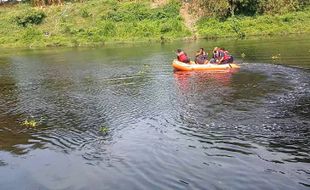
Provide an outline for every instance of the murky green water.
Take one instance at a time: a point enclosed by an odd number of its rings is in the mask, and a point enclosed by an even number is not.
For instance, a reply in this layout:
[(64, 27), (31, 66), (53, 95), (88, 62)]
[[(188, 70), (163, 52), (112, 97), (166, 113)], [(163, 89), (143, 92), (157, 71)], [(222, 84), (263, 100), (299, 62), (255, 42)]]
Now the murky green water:
[[(0, 63), (0, 189), (251, 189), (310, 189), (310, 83), (310, 37), (286, 37), (286, 38), (231, 41), (227, 40), (217, 41), (181, 42), (163, 45), (157, 44), (131, 45), (89, 49), (10, 50), (1, 50)], [(238, 73), (174, 72), (170, 63), (174, 57), (174, 50), (179, 47), (183, 48), (190, 54), (200, 47), (210, 49), (215, 46), (223, 46), (232, 52), (241, 64), (241, 69)], [(27, 119), (34, 119), (40, 123), (36, 128), (28, 128), (20, 124)], [(103, 126), (109, 129), (108, 135), (99, 131)], [(241, 52), (247, 56), (242, 61)]]

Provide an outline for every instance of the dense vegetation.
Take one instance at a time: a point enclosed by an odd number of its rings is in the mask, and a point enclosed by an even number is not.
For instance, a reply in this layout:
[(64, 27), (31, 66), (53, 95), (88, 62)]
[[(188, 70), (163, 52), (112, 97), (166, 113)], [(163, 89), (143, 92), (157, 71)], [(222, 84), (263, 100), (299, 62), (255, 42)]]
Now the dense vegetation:
[(250, 36), (267, 35), (285, 35), (289, 34), (310, 33), (310, 10), (308, 9), (303, 11), (287, 13), (282, 15), (270, 15), (248, 16), (240, 16), (230, 17), (224, 20), (214, 17), (201, 19), (197, 24), (198, 33), (203, 37), (209, 38), (220, 37), (235, 37), (242, 38)]
[(43, 9), (32, 7), (27, 4), (16, 5), (13, 12), (11, 8), (6, 8), (0, 9), (1, 22), (0, 23), (0, 44), (4, 46), (60, 46), (101, 45), (107, 42), (116, 41), (138, 41), (157, 40), (163, 41), (171, 39), (181, 38), (190, 35), (189, 31), (183, 24), (182, 19), (179, 15), (180, 3), (173, 1), (161, 7), (155, 8), (150, 8), (150, 3), (146, 1), (138, 2), (124, 2), (120, 3), (115, 0), (96, 0), (83, 3), (67, 3), (62, 6), (51, 6)]
[(242, 38), (247, 36), (268, 35), (280, 35), (296, 33), (310, 33), (310, 17), (309, 0), (207, 0), (194, 0), (193, 9), (196, 10), (199, 6), (203, 7), (202, 16), (203, 17), (197, 24), (198, 34), (203, 37), (209, 38), (218, 37), (235, 37)]
[(196, 11), (199, 10), (198, 14), (202, 16), (214, 16), (222, 18), (226, 16), (226, 18), (231, 16), (240, 15), (251, 16), (259, 14), (283, 14), (295, 11), (301, 10), (309, 4), (310, 0), (191, 0), (194, 2), (191, 3), (192, 11)]
[(113, 0), (66, 1), (62, 0), (27, 0), (22, 3), (12, 6), (4, 6), (0, 7), (0, 46), (21, 47), (64, 46), (94, 46), (112, 42), (160, 41), (165, 41), (173, 39), (178, 39), (195, 35), (208, 38), (221, 37), (236, 37), (241, 38), (254, 35), (274, 35), (296, 33), (310, 33), (310, 17), (309, 0), (193, 0), (190, 4), (190, 10), (193, 14), (198, 15), (200, 19), (195, 26), (196, 30), (186, 28), (180, 10), (182, 3), (177, 0), (167, 1), (162, 5), (153, 7), (151, 2), (147, 0), (132, 1), (128, 0), (123, 1)]

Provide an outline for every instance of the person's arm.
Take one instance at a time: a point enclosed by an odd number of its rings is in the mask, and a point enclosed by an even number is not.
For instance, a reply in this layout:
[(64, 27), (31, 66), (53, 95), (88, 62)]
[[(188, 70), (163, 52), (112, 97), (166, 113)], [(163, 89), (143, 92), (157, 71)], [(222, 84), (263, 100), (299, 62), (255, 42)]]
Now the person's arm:
[(224, 57), (222, 57), (218, 62), (218, 64), (222, 63), (222, 62), (224, 59)]
[(220, 58), (217, 63), (219, 64), (223, 62), (222, 61), (224, 60), (225, 55), (221, 52), (220, 51), (219, 56)]

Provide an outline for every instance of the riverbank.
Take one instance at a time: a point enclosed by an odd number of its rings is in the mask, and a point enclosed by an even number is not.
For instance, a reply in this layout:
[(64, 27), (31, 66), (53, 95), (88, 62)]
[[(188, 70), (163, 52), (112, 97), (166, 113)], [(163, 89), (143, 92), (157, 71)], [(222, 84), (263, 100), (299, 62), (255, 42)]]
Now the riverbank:
[(181, 4), (175, 1), (171, 2), (159, 7), (151, 8), (151, 3), (147, 1), (133, 2), (120, 2), (112, 0), (102, 0), (98, 1), (90, 1), (82, 3), (67, 3), (61, 6), (51, 6), (44, 8), (33, 8), (26, 4), (9, 7), (0, 9), (1, 22), (0, 23), (0, 46), (5, 47), (46, 47), (65, 46), (69, 47), (84, 46), (101, 46), (106, 43), (117, 42), (163, 41), (174, 39), (181, 39), (187, 36), (191, 36), (190, 32), (185, 26), (179, 14)]
[(310, 9), (309, 7), (303, 11), (293, 12), (281, 15), (263, 15), (251, 17), (231, 17), (224, 21), (214, 18), (207, 18), (200, 20), (197, 24), (197, 30), (200, 37), (205, 38), (213, 38), (230, 37), (241, 38), (253, 36), (273, 36), (278, 35), (299, 34), (303, 34), (310, 33)]
[(20, 47), (32, 48), (43, 47), (58, 47), (101, 46), (112, 43), (162, 42), (184, 39), (209, 38), (220, 38), (224, 37), (241, 38), (254, 36), (281, 35), (306, 33), (310, 33), (310, 10), (309, 8), (299, 12), (294, 12), (276, 16), (265, 15), (250, 17), (234, 17), (221, 21), (215, 18), (204, 18), (197, 22), (194, 28), (188, 28), (185, 23), (180, 12), (181, 2), (173, 1), (154, 7), (150, 1), (128, 2), (120, 2), (113, 0), (100, 0), (98, 1), (90, 1), (82, 3), (67, 3), (61, 6), (52, 6), (41, 8), (36, 8), (32, 7), (28, 4), (22, 4), (14, 6), (0, 8), (0, 48), (9, 47), (13, 48)]

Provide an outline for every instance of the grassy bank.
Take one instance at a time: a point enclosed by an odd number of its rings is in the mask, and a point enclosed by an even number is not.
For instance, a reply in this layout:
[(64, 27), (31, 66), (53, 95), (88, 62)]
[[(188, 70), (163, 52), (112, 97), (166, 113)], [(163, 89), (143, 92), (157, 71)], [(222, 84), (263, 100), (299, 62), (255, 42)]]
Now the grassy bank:
[[(42, 8), (33, 7), (28, 4), (21, 4), (9, 7), (0, 7), (0, 47), (51, 47), (64, 46), (68, 47), (87, 46), (101, 46), (108, 43), (125, 42), (168, 41), (193, 36), (189, 29), (185, 27), (184, 21), (180, 12), (181, 5), (180, 1), (172, 0), (170, 2), (155, 8), (149, 0), (129, 1), (105, 0), (91, 0), (81, 3), (67, 3), (61, 6), (50, 6)], [(272, 35), (281, 35), (297, 33), (310, 33), (310, 8), (297, 12), (293, 12), (282, 15), (261, 15), (249, 17), (231, 17), (223, 21), (216, 18), (205, 18), (196, 23), (197, 35), (204, 38), (235, 37), (239, 38), (251, 36)]]
[(52, 6), (45, 8), (34, 8), (27, 4), (4, 8), (0, 8), (0, 46), (5, 47), (38, 47), (61, 46), (92, 46), (101, 45), (111, 42), (142, 41), (162, 41), (180, 38), (190, 35), (189, 30), (185, 27), (181, 18), (179, 15), (180, 3), (173, 1), (163, 6), (156, 8), (151, 8), (150, 1), (121, 2), (114, 0), (94, 0), (82, 3), (69, 3), (62, 6)]
[(239, 38), (252, 36), (275, 35), (299, 34), (304, 33), (310, 33), (310, 8), (308, 8), (303, 11), (289, 13), (281, 15), (262, 15), (251, 17), (232, 17), (222, 21), (216, 18), (205, 18), (201, 20), (197, 23), (197, 27), (198, 31), (200, 37), (206, 38), (229, 37), (235, 37)]

